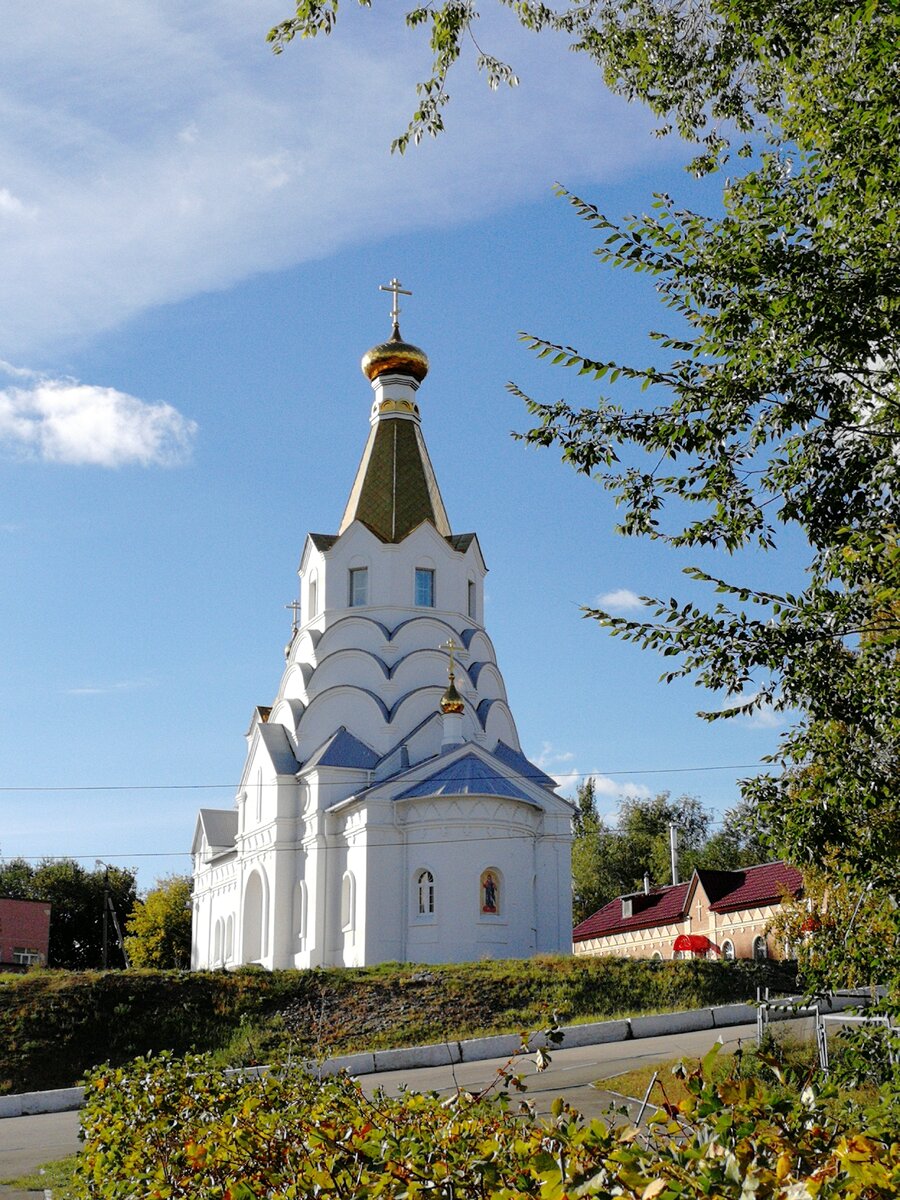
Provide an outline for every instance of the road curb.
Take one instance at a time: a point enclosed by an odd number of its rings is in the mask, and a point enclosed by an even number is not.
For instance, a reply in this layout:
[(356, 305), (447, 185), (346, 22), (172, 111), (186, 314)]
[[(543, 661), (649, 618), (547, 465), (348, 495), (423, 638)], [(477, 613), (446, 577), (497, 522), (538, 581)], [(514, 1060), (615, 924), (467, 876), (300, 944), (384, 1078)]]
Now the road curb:
[[(309, 1063), (309, 1067), (323, 1077), (343, 1070), (357, 1076), (514, 1056), (522, 1044), (519, 1035), (497, 1035), (488, 1037), (332, 1057), (320, 1063)], [(571, 1048), (735, 1026), (755, 1022), (758, 1008), (749, 1004), (732, 1004), (708, 1008), (567, 1026), (562, 1027), (563, 1039), (558, 1048)], [(82, 1107), (84, 1090), (81, 1086), (0, 1097), (0, 1119), (76, 1110)], [(774, 1002), (780, 1006), (771, 1012), (770, 1020), (783, 1020), (809, 1012), (799, 996)], [(866, 1005), (868, 997), (857, 994), (836, 994), (820, 1006), (835, 1012)], [(545, 1034), (536, 1034), (529, 1043), (535, 1049), (546, 1045)], [(254, 1074), (267, 1068), (251, 1068)]]

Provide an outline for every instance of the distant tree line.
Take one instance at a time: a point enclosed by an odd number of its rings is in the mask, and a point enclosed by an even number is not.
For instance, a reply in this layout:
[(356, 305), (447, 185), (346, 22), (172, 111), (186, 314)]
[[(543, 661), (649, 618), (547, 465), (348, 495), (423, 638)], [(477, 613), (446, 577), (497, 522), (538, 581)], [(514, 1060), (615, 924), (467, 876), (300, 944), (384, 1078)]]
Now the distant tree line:
[(772, 856), (753, 805), (743, 802), (726, 812), (720, 825), (714, 822), (713, 813), (696, 798), (685, 794), (673, 800), (667, 791), (650, 798), (622, 798), (613, 822), (606, 819), (597, 812), (594, 779), (590, 777), (578, 788), (574, 821), (575, 833), (572, 854), (574, 923), (578, 923), (617, 896), (641, 889), (645, 873), (654, 887), (671, 883), (670, 824), (677, 830), (679, 880), (688, 879), (695, 868), (728, 870), (763, 862)]
[(106, 908), (106, 932), (107, 966), (120, 967), (125, 965), (124, 956), (119, 945), (112, 916), (113, 911), (122, 928), (137, 899), (134, 871), (122, 868), (99, 865), (90, 871), (72, 859), (43, 859), (35, 865), (21, 858), (0, 862), (0, 897), (44, 902), (52, 905), (48, 959), (48, 966), (75, 970), (100, 969), (104, 961), (104, 912)]
[(117, 969), (129, 965), (165, 969), (187, 968), (190, 964), (191, 926), (190, 878), (174, 874), (158, 881), (142, 900), (138, 898), (134, 870), (100, 864), (90, 871), (73, 859), (43, 859), (35, 865), (22, 858), (0, 861), (0, 898), (38, 901), (51, 904), (48, 967), (74, 970)]

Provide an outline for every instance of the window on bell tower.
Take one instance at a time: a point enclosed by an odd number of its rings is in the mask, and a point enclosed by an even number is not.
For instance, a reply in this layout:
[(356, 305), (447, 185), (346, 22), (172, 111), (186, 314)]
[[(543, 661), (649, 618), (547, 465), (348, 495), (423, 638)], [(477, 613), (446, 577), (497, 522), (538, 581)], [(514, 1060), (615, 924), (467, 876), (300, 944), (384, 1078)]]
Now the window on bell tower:
[(368, 605), (368, 568), (362, 568), (351, 568), (349, 572), (349, 606), (354, 607)]
[(433, 569), (427, 568), (416, 568), (415, 575), (415, 605), (421, 607), (434, 607), (435, 601), (435, 573)]

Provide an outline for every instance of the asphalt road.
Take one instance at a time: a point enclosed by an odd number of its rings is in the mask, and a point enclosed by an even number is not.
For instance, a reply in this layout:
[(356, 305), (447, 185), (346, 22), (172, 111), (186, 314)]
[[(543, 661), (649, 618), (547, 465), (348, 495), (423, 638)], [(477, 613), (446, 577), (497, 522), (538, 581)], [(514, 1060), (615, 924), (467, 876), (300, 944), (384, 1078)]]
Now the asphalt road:
[[(533, 1101), (539, 1114), (548, 1114), (553, 1098), (561, 1095), (588, 1117), (604, 1115), (612, 1105), (622, 1105), (621, 1096), (591, 1086), (597, 1079), (606, 1079), (611, 1090), (615, 1088), (614, 1077), (639, 1067), (685, 1056), (697, 1058), (719, 1038), (728, 1046), (755, 1039), (755, 1023), (716, 1031), (705, 1031), (618, 1042), (580, 1048), (554, 1050), (549, 1068), (540, 1075), (527, 1059), (519, 1063), (527, 1089), (525, 1097)], [(0, 1119), (0, 1180), (17, 1177), (35, 1169), (38, 1165), (64, 1157), (78, 1150), (79, 1113), (64, 1113)], [(449, 1092), (459, 1087), (478, 1093), (491, 1082), (506, 1059), (494, 1059), (476, 1063), (384, 1073), (362, 1077), (362, 1084), (369, 1094), (379, 1087), (394, 1095), (403, 1085), (413, 1090)], [(789, 1027), (795, 1037), (808, 1036), (813, 1026), (810, 1018), (780, 1024), (780, 1030)], [(0, 1186), (0, 1195), (6, 1200), (35, 1195)]]

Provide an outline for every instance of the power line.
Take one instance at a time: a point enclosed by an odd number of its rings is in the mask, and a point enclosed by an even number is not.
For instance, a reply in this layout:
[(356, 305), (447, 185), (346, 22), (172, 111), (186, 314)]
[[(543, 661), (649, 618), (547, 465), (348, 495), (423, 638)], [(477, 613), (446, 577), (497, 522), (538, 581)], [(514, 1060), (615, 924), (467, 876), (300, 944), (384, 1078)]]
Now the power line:
[[(93, 853), (54, 855), (15, 855), (10, 859), (0, 858), (0, 869), (6, 863), (18, 860), (28, 862), (48, 862), (117, 859), (129, 859), (172, 857), (193, 857), (190, 850), (173, 851), (149, 851), (129, 853)], [(422, 846), (472, 843), (473, 838), (442, 838), (419, 840), (406, 848), (416, 848)], [(522, 840), (533, 841), (536, 835), (530, 833), (495, 835), (486, 840), (493, 842)], [(299, 846), (293, 844), (286, 846), (268, 846), (260, 848), (260, 854), (296, 852)], [(622, 837), (634, 837), (633, 832), (615, 827), (603, 827), (602, 836)], [(399, 844), (375, 843), (368, 846), (367, 850), (385, 849), (394, 850), (399, 849)], [(339, 846), (318, 846), (317, 850), (322, 853), (346, 851), (347, 847)], [(723, 819), (707, 822), (707, 828), (724, 827), (726, 823)]]
[[(0, 785), (0, 793), (52, 793), (146, 791), (234, 790), (240, 785), (231, 781), (225, 783), (159, 784), (50, 785)], [(619, 775), (649, 775), (695, 773), (716, 771), (757, 770), (767, 764), (758, 762), (751, 764), (733, 764), (684, 767), (640, 768), (609, 770), (598, 769), (582, 772), (558, 772), (559, 777), (571, 781), (598, 776), (609, 777)], [(527, 771), (507, 774), (498, 773), (498, 777), (507, 779), (530, 778)], [(324, 782), (317, 786), (347, 786), (342, 783), (332, 783)], [(553, 778), (552, 772), (538, 768), (543, 773)], [(275, 783), (264, 783), (264, 787), (279, 786)], [(387, 780), (387, 776), (384, 781), (376, 781), (368, 787)]]

